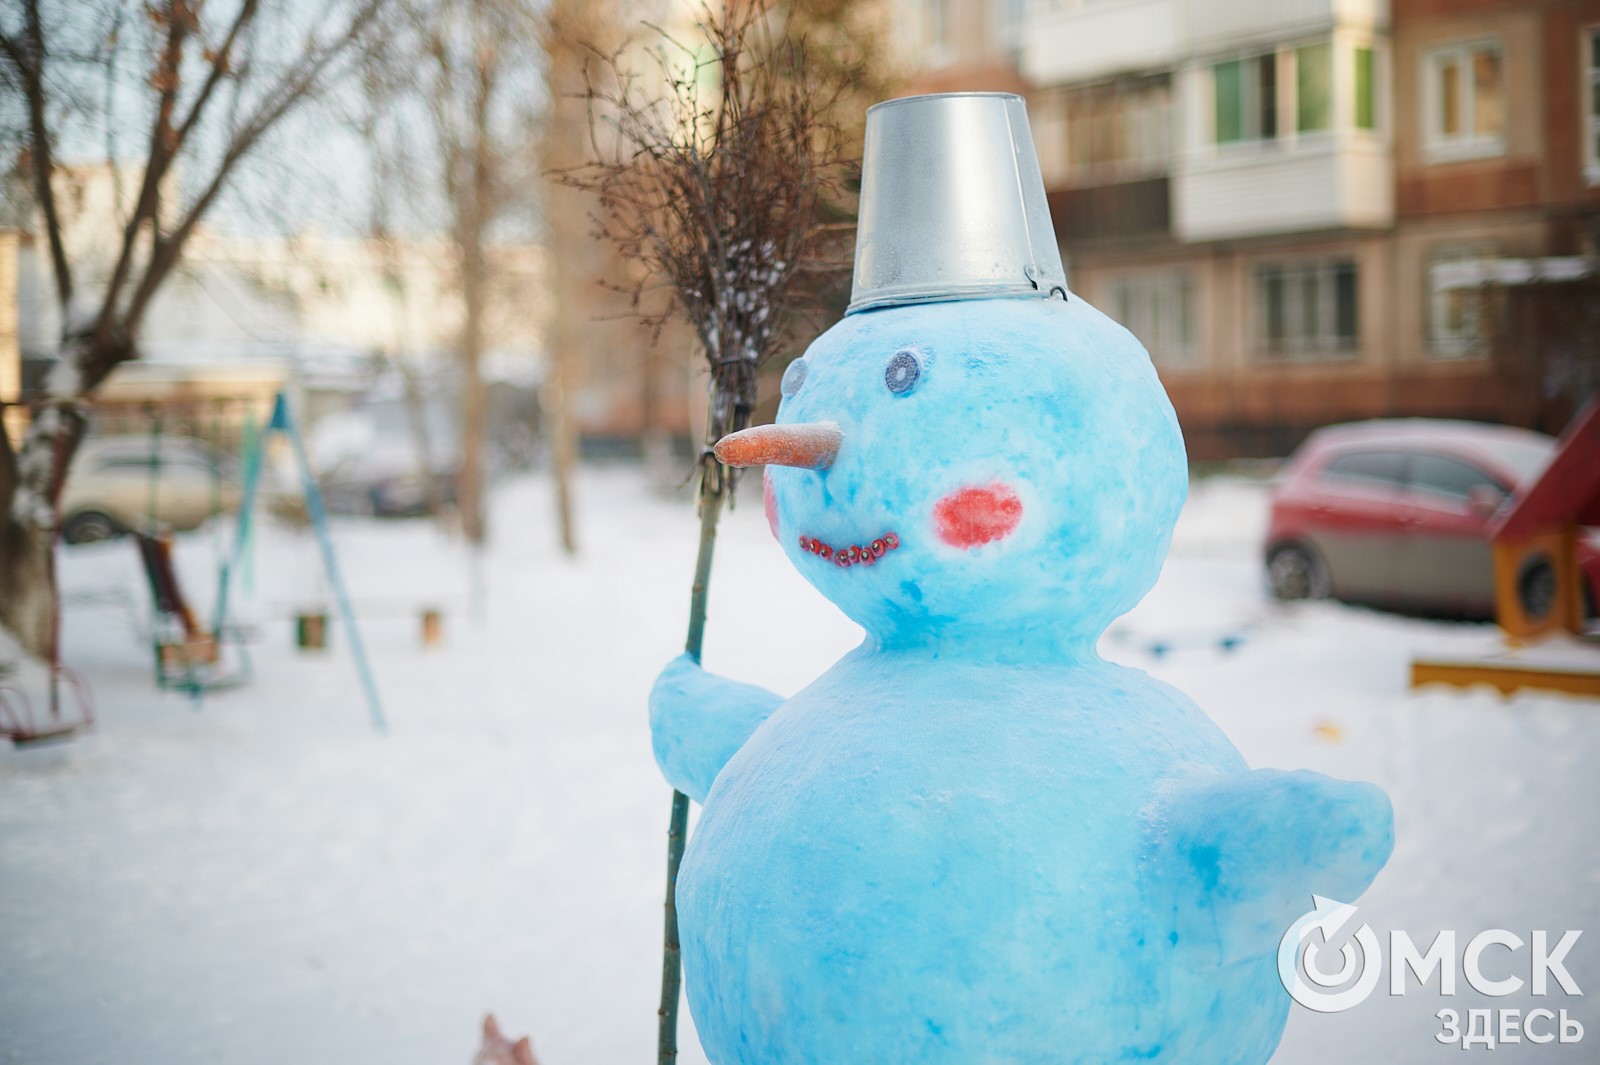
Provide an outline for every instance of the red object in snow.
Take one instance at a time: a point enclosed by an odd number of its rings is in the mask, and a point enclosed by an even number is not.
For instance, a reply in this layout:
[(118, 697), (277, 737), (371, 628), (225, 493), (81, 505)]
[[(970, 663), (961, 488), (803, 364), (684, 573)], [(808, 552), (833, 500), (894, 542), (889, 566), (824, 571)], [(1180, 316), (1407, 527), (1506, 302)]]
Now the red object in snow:
[(1497, 515), (1492, 530), (1495, 565), (1497, 620), (1513, 639), (1528, 639), (1561, 630), (1583, 635), (1587, 616), (1595, 614), (1600, 603), (1599, 552), (1586, 538), (1585, 528), (1600, 525), (1600, 401), (1594, 401), (1574, 421), (1541, 474), (1512, 505)]
[(1559, 441), (1557, 451), (1538, 478), (1508, 511), (1499, 516), (1492, 530), (1493, 539), (1530, 536), (1552, 525), (1600, 526), (1600, 400), (1591, 403)]

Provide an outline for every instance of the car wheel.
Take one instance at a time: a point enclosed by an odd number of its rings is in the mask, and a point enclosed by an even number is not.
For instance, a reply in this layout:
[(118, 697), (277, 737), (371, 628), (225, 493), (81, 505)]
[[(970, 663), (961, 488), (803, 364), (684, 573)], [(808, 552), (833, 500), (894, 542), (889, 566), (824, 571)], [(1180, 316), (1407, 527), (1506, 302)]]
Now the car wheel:
[(1283, 600), (1314, 599), (1326, 598), (1330, 591), (1326, 568), (1320, 559), (1307, 548), (1297, 545), (1288, 545), (1275, 549), (1268, 558), (1267, 571), (1273, 596)]
[(104, 513), (96, 511), (83, 511), (72, 515), (62, 526), (62, 537), (68, 544), (82, 544), (103, 541), (113, 538), (120, 534), (121, 529), (113, 519)]
[(1517, 579), (1517, 590), (1518, 600), (1525, 616), (1532, 621), (1541, 621), (1548, 617), (1554, 607), (1557, 591), (1556, 571), (1548, 557), (1541, 555), (1526, 564)]

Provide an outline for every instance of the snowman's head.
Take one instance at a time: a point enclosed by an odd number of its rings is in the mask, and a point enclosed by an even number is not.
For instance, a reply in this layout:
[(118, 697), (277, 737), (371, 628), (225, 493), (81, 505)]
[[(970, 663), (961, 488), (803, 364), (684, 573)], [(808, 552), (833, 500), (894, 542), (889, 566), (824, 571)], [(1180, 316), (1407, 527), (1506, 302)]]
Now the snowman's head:
[(1143, 347), (1122, 327), (1077, 298), (987, 299), (888, 308), (849, 316), (819, 338), (785, 374), (777, 423), (737, 433), (718, 444), (718, 455), (734, 465), (766, 464), (766, 508), (774, 533), (801, 573), (883, 645), (1020, 659), (1088, 654), (1107, 625), (1141, 599), (1159, 573), (1187, 487), (1185, 453), (1175, 416)]

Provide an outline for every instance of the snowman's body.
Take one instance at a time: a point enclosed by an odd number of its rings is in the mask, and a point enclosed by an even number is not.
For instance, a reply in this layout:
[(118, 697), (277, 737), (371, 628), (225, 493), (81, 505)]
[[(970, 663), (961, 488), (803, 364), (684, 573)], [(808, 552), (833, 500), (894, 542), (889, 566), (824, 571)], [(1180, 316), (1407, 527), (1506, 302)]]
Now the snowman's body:
[[(670, 780), (705, 803), (679, 874), (680, 929), (690, 1008), (710, 1060), (727, 1063), (1153, 1061), (1188, 1064), (1265, 1062), (1278, 1041), (1289, 1005), (1275, 966), (1278, 938), (1316, 893), (1348, 899), (1369, 884), (1391, 848), (1389, 804), (1378, 789), (1303, 773), (1253, 772), (1213, 723), (1180, 692), (1095, 656), (1097, 637), (1155, 582), (1187, 484), (1181, 435), (1146, 353), (1126, 331), (1078, 299), (976, 300), (875, 311), (850, 317), (814, 343), (760, 447), (804, 443), (812, 456), (819, 425), (837, 424), (840, 444), (817, 469), (768, 466), (768, 518), (799, 569), (868, 631), (866, 643), (789, 701), (708, 675), (684, 659), (668, 667), (651, 698), (657, 756)], [(838, 564), (846, 544), (872, 554), (871, 564)]]
[[(1152, 890), (1141, 878), (1144, 844), (1141, 820), (1164, 780), (1189, 771), (1243, 773), (1243, 761), (1219, 730), (1185, 698), (1142, 674), (1106, 664), (1015, 669), (863, 651), (848, 658), (776, 711), (718, 778), (681, 874), (680, 909), (689, 973), (716, 974), (714, 987), (691, 981), (695, 1017), (711, 1060), (756, 1062), (1213, 1061), (1260, 1061), (1275, 1044), (1287, 1005), (1268, 958), (1254, 960), (1249, 980), (1224, 983), (1183, 961), (1191, 946), (1177, 936), (1170, 915), (1127, 905)], [(1257, 1018), (1255, 1030), (1229, 1032), (1229, 1050), (1197, 1058), (1206, 1018), (1219, 1008)], [(1215, 957), (1215, 944), (1197, 943), (1199, 958)]]

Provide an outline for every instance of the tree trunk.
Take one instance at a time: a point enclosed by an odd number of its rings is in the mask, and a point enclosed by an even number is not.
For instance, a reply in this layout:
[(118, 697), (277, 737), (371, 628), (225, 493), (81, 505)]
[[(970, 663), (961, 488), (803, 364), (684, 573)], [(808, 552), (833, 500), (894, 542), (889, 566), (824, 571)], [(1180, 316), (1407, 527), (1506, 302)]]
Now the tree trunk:
[(423, 479), (426, 505), (430, 516), (436, 523), (442, 521), (445, 511), (445, 505), (437, 473), (437, 466), (431, 433), (427, 420), (427, 410), (418, 385), (416, 372), (404, 350), (394, 352), (391, 362), (401, 377), (405, 410), (418, 472)]
[(563, 185), (558, 173), (588, 162), (588, 111), (582, 96), (585, 88), (585, 44), (604, 49), (612, 37), (610, 6), (590, 0), (552, 0), (548, 10), (544, 46), (548, 57), (547, 76), (550, 105), (539, 147), (541, 167), (547, 175), (543, 200), (547, 257), (551, 269), (552, 309), (546, 345), (550, 369), (542, 392), (551, 453), (559, 536), (564, 552), (577, 552), (572, 480), (578, 456), (578, 429), (573, 416), (572, 400), (579, 387), (589, 347), (614, 341), (615, 329), (596, 324), (600, 294), (596, 247), (591, 228), (596, 206), (593, 196)]
[(657, 354), (653, 346), (640, 345), (638, 349), (639, 358), (636, 371), (638, 376), (640, 411), (640, 432), (642, 438), (649, 439), (656, 433), (658, 424), (656, 409), (658, 405)]
[[(584, 334), (577, 322), (587, 305), (579, 291), (578, 275), (583, 268), (583, 257), (574, 259), (572, 228), (587, 220), (581, 211), (577, 216), (552, 225), (548, 244), (553, 270), (554, 307), (552, 324), (547, 333), (548, 374), (542, 393), (550, 446), (559, 539), (564, 552), (570, 555), (577, 553), (573, 492), (573, 478), (578, 452), (578, 430), (573, 418), (571, 399), (576, 389), (581, 357), (578, 347)], [(567, 200), (573, 195), (571, 190), (550, 188)]]
[(462, 140), (457, 140), (455, 158), (446, 162), (458, 165), (467, 174), (467, 183), (452, 190), (456, 200), (457, 236), (461, 261), (464, 318), (460, 352), (461, 388), (461, 450), (456, 495), (464, 533), (469, 543), (481, 549), (487, 536), (486, 474), (487, 393), (481, 370), (488, 280), (487, 231), (498, 205), (496, 148), (490, 123), (492, 102), (500, 75), (490, 26), (482, 18), (482, 9), (472, 8), (474, 47), (471, 90), (471, 123)]
[(0, 624), (15, 637), (28, 655), (49, 662), (54, 656), (56, 593), (51, 557), (53, 533), (28, 522), (20, 522), (8, 515), (0, 523)]
[(19, 448), (14, 448), (0, 419), (0, 625), (10, 631), (29, 654), (45, 661), (54, 661), (58, 604), (54, 565), (54, 550), (59, 501), (71, 461), (84, 434), (85, 420), (78, 407), (82, 396), (96, 388), (116, 366), (136, 355), (131, 343), (118, 333), (106, 344), (73, 340), (63, 344), (47, 384), (45, 399), (37, 405)]
[(465, 310), (460, 353), (461, 394), (460, 398), (461, 438), (460, 464), (457, 475), (457, 504), (465, 537), (473, 545), (482, 545), (486, 539), (485, 474), (485, 449), (487, 410), (487, 392), (481, 370), (485, 278), (481, 227), (475, 227), (462, 246), (463, 291)]
[(572, 484), (578, 446), (577, 432), (572, 420), (569, 403), (571, 367), (570, 353), (563, 347), (552, 353), (551, 378), (545, 389), (549, 428), (552, 435), (552, 470), (555, 489), (559, 539), (563, 551), (570, 556), (577, 553)]
[[(0, 456), (8, 472), (0, 480), (7, 490), (0, 492), (0, 569), (0, 624), (14, 634), (27, 653), (43, 661), (55, 662), (58, 603), (53, 554), (58, 519), (57, 506), (70, 462), (82, 436), (84, 423), (71, 399), (37, 409), (17, 454), (13, 455), (8, 437)], [(63, 359), (71, 358), (76, 350), (69, 348)]]

